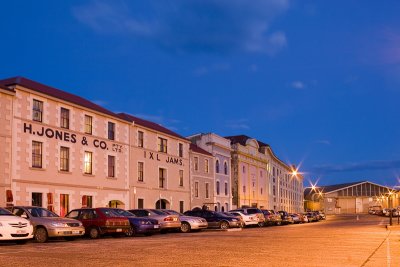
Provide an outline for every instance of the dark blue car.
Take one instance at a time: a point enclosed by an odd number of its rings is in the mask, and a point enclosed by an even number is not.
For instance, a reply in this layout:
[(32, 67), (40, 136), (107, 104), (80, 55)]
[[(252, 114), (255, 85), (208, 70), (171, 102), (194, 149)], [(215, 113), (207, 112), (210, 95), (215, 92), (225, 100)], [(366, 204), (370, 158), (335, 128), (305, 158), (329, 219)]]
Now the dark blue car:
[(122, 209), (114, 208), (113, 210), (120, 215), (128, 218), (131, 226), (130, 232), (126, 233), (127, 236), (132, 237), (138, 234), (151, 235), (155, 233), (159, 233), (160, 231), (160, 226), (157, 220), (155, 219), (138, 217), (132, 213), (128, 211)]

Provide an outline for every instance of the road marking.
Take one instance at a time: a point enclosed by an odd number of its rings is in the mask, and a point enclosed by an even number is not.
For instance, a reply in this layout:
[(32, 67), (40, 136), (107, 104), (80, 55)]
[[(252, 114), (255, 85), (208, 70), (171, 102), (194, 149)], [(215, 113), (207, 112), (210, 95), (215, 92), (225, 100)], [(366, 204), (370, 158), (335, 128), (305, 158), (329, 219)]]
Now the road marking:
[(387, 238), (387, 266), (389, 267), (391, 266), (391, 262), (390, 247), (390, 240), (391, 239)]
[(364, 262), (360, 267), (366, 266), (367, 262), (372, 258), (379, 249), (385, 242), (386, 241), (388, 240), (389, 236), (391, 233), (391, 232), (390, 230), (386, 237), (382, 242), (372, 253)]

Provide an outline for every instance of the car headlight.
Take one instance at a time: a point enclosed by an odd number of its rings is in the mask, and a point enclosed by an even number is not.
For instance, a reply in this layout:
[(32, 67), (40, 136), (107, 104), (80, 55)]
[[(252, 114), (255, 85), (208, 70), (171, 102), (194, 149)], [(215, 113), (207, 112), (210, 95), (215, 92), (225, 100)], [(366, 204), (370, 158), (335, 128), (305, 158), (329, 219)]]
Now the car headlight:
[(64, 223), (58, 222), (53, 222), (50, 224), (54, 227), (67, 227), (68, 225)]

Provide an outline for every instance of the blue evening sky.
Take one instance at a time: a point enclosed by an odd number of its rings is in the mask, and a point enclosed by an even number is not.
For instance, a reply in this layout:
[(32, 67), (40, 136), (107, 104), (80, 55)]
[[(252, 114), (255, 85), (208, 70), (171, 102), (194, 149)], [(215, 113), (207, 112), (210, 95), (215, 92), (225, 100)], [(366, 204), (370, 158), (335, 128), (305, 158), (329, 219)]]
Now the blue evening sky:
[(278, 156), (287, 163), (300, 164), (300, 171), (305, 173), (306, 182), (319, 180), (319, 185), (365, 180), (387, 185), (400, 185), (400, 122), (398, 109), (400, 97), (400, 0), (370, 1), (339, 0), (333, 1), (289, 0), (236, 0), (118, 1), (15, 1), (1, 1), (0, 32), (0, 78), (23, 76), (87, 98), (115, 112), (123, 111), (161, 124), (185, 136), (200, 132), (214, 132), (223, 136), (242, 134), (251, 136), (269, 144)]

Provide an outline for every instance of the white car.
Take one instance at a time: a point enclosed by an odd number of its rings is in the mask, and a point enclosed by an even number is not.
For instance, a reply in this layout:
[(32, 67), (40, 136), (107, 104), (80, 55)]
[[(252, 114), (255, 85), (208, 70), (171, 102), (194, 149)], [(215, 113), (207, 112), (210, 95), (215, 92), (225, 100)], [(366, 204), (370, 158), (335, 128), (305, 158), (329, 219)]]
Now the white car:
[(259, 221), (257, 216), (255, 215), (257, 214), (251, 214), (247, 215), (239, 211), (230, 211), (229, 213), (236, 216), (240, 216), (242, 219), (246, 227), (247, 226), (254, 225), (258, 225)]
[(33, 227), (29, 220), (14, 215), (6, 209), (0, 208), (0, 241), (13, 241), (19, 244), (23, 244), (27, 242), (27, 240), (33, 238)]

